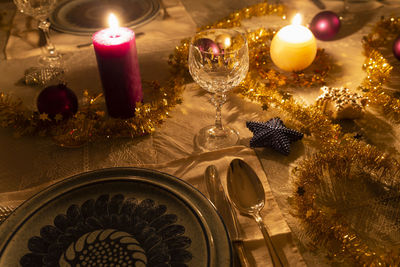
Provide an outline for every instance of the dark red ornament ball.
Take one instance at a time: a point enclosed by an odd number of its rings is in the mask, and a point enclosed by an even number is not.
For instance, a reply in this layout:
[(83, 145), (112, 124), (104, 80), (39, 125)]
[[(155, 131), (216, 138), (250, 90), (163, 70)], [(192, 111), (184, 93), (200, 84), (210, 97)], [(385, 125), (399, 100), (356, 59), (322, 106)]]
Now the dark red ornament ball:
[(63, 84), (51, 86), (45, 88), (39, 95), (37, 99), (37, 106), (39, 113), (44, 113), (48, 114), (50, 118), (54, 118), (57, 114), (61, 114), (65, 118), (69, 118), (77, 112), (78, 108), (78, 100), (76, 96), (73, 91)]
[(393, 47), (392, 48), (394, 56), (399, 60), (400, 60), (400, 36), (398, 36), (395, 40), (393, 44)]
[(316, 38), (320, 40), (326, 41), (331, 40), (336, 36), (340, 29), (341, 25), (340, 19), (338, 15), (335, 13), (331, 11), (323, 11), (319, 13), (312, 19), (312, 20), (310, 24), (310, 29), (313, 33)]

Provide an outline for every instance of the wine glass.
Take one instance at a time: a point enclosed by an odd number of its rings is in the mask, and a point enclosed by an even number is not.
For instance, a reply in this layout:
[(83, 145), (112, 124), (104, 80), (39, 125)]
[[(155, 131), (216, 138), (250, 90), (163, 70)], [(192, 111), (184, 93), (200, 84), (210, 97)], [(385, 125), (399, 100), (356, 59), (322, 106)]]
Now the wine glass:
[(226, 100), (226, 93), (240, 83), (246, 76), (249, 66), (249, 60), (247, 39), (241, 32), (230, 29), (212, 29), (199, 32), (192, 38), (189, 49), (189, 53), (188, 64), (190, 73), (196, 83), (212, 94), (212, 102), (216, 108), (216, 113), (215, 124), (201, 129), (195, 139), (196, 144), (202, 151), (210, 151), (234, 145), (239, 141), (238, 131), (222, 125), (221, 116), (221, 109)]
[(40, 82), (44, 82), (52, 78), (56, 75), (62, 73), (61, 64), (61, 56), (56, 50), (54, 45), (51, 41), (49, 32), (50, 22), (47, 20), (50, 14), (57, 4), (57, 0), (14, 0), (14, 2), (20, 12), (28, 15), (38, 20), (38, 28), (43, 32), (46, 42), (45, 46), (46, 50), (45, 54), (39, 57), (39, 65), (42, 66), (38, 69), (34, 68), (26, 73), (26, 79), (31, 78), (37, 79), (39, 83)]
[(340, 13), (342, 22), (354, 22), (355, 19), (358, 19), (358, 16), (362, 16), (363, 14), (364, 13), (370, 10), (371, 10), (371, 0), (343, 0), (343, 7), (341, 12)]

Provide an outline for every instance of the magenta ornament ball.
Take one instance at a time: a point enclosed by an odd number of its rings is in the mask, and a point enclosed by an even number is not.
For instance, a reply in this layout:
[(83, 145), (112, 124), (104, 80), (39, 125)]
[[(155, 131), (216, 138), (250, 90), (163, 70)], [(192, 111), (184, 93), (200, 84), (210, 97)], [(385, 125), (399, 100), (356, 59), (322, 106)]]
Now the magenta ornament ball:
[(220, 49), (217, 43), (210, 39), (206, 38), (201, 38), (197, 40), (194, 43), (195, 46), (198, 47), (201, 52), (209, 52), (214, 54), (218, 54), (220, 53)]
[(40, 93), (37, 99), (37, 106), (39, 113), (44, 113), (48, 114), (50, 118), (54, 119), (57, 114), (61, 114), (64, 119), (70, 117), (76, 113), (78, 109), (78, 100), (74, 92), (65, 85), (64, 84), (60, 84), (47, 87)]
[(336, 36), (340, 29), (341, 25), (341, 24), (339, 16), (335, 13), (331, 11), (323, 11), (315, 15), (310, 24), (310, 29), (313, 33), (316, 38), (320, 40), (326, 41), (331, 40)]
[(398, 36), (395, 40), (393, 44), (392, 51), (393, 49), (393, 54), (399, 61), (400, 59), (400, 36)]

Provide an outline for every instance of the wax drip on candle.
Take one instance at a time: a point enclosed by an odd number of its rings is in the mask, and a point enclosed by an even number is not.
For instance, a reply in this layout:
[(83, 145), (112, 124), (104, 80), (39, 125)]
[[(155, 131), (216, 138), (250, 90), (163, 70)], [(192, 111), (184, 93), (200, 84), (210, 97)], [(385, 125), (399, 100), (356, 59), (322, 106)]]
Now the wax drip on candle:
[(108, 21), (109, 27), (111, 31), (110, 33), (111, 33), (110, 37), (112, 38), (116, 38), (120, 37), (117, 30), (119, 27), (119, 23), (117, 17), (112, 13), (111, 12), (108, 18)]

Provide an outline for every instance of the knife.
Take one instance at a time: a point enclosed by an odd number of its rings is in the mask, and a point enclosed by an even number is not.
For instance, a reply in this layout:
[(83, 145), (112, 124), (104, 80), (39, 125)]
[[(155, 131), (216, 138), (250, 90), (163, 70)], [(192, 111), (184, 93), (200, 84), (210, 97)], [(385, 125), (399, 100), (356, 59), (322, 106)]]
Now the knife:
[(204, 176), (206, 185), (208, 193), (209, 193), (210, 199), (217, 209), (223, 220), (226, 226), (231, 240), (235, 250), (238, 256), (242, 267), (250, 267), (250, 264), (245, 253), (243, 241), (240, 237), (241, 235), (238, 222), (235, 211), (226, 195), (220, 180), (218, 172), (214, 165), (207, 166)]
[(325, 9), (326, 7), (324, 3), (320, 0), (310, 0), (320, 9)]

